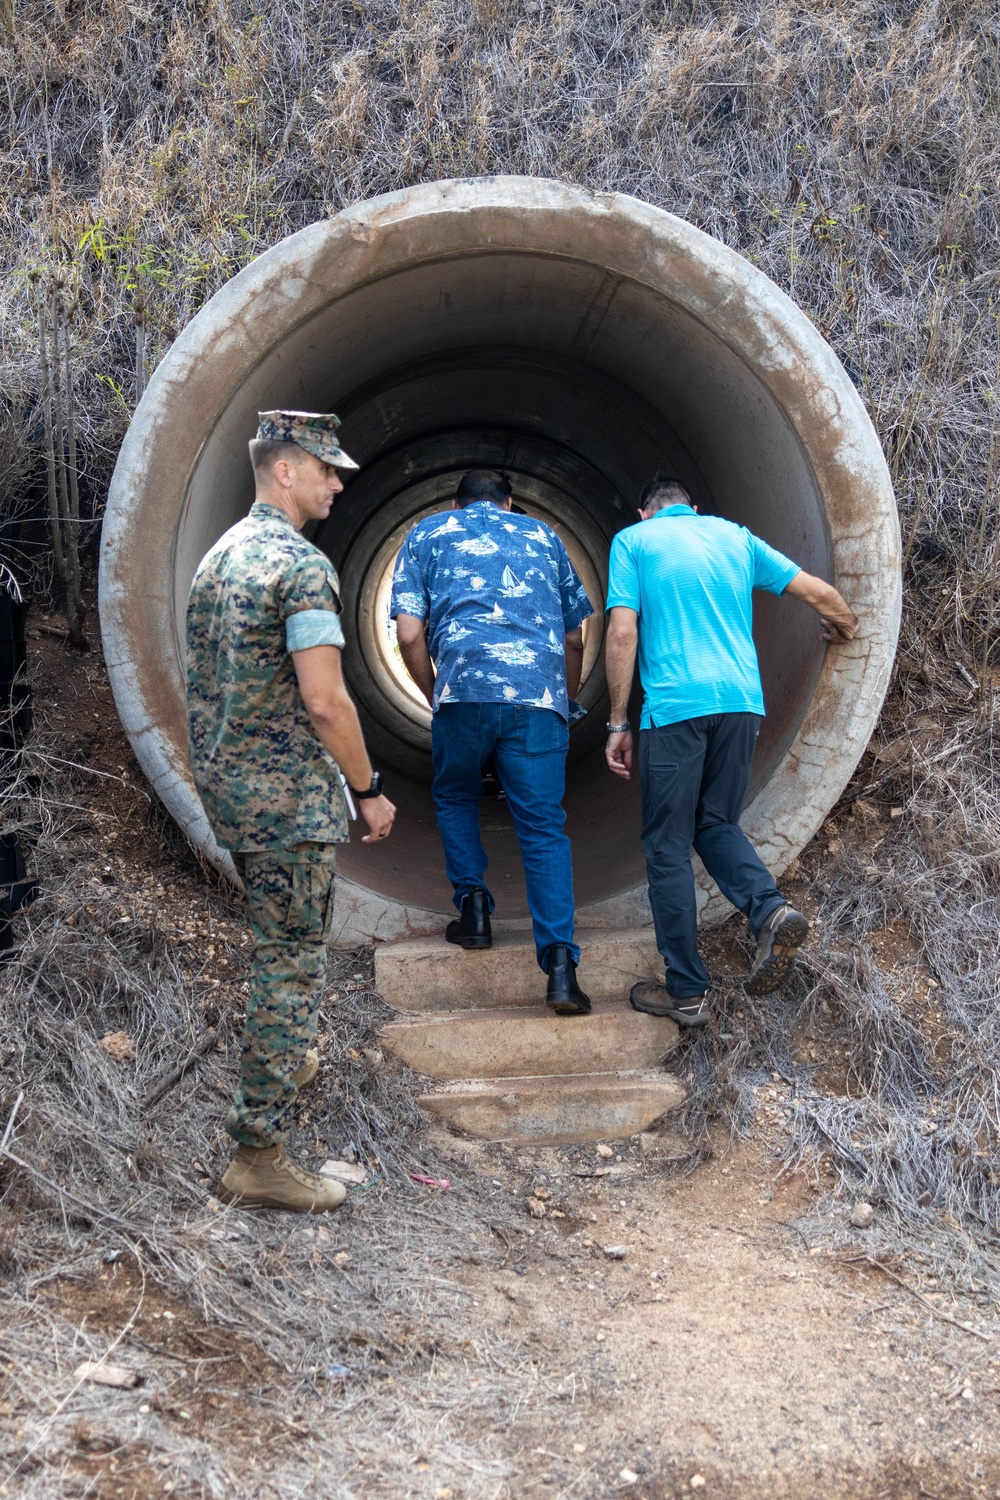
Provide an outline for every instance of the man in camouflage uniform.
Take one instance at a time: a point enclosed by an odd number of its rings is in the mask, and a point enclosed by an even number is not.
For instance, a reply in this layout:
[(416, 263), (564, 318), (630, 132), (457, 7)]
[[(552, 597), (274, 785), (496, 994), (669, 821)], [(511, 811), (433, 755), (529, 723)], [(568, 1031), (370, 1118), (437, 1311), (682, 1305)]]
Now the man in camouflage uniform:
[(305, 1171), (286, 1158), (282, 1142), (297, 1094), (317, 1076), (318, 1056), (311, 1048), (323, 993), (333, 900), (335, 847), (349, 838), (341, 769), (369, 827), (365, 843), (388, 837), (395, 813), (368, 758), (357, 713), (343, 683), (340, 654), (344, 644), (338, 579), (327, 557), (300, 534), (307, 522), (325, 519), (343, 486), (336, 469), (357, 467), (338, 445), (336, 416), (266, 411), (250, 448), (257, 494), (250, 513), (223, 536), (203, 560), (192, 584), (187, 614), (189, 746), (194, 781), (219, 844), (231, 852), (246, 889), (255, 947), (239, 1084), (226, 1126), (239, 1146), (217, 1190), (224, 1201), (317, 1213), (335, 1207), (345, 1198), (342, 1185)]

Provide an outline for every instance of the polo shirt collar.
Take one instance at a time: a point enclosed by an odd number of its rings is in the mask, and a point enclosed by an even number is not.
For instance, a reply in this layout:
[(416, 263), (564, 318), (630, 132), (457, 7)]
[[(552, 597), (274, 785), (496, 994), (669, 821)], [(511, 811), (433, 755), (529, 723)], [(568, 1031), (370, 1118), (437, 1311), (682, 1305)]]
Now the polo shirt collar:
[(651, 519), (657, 519), (665, 517), (688, 516), (694, 516), (698, 513), (690, 505), (679, 503), (664, 507), (657, 511)]

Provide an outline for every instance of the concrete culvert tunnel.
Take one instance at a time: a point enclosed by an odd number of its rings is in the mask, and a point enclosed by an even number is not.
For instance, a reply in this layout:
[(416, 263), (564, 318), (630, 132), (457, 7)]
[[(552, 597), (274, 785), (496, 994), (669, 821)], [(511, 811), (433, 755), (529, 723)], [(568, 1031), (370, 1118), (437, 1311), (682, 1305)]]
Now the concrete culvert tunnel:
[[(502, 466), (512, 477), (516, 505), (556, 527), (581, 573), (597, 612), (588, 625), (582, 703), (590, 712), (572, 731), (566, 803), (582, 927), (647, 923), (637, 787), (613, 779), (604, 767), (603, 598), (611, 537), (633, 521), (639, 488), (659, 468), (684, 477), (701, 509), (745, 524), (807, 568), (837, 583), (864, 622), (858, 641), (825, 652), (815, 617), (794, 600), (761, 597), (755, 627), (768, 709), (743, 822), (771, 867), (779, 873), (821, 824), (858, 762), (883, 701), (897, 636), (900, 597), (898, 524), (888, 472), (872, 425), (845, 371), (804, 314), (750, 263), (686, 223), (636, 200), (535, 179), (494, 178), (433, 183), (362, 203), (277, 244), (222, 289), (184, 331), (162, 363), (134, 417), (115, 472), (104, 530), (101, 583), (102, 629), (116, 700), (139, 761), (169, 811), (208, 859), (221, 861), (187, 773), (183, 688), (183, 617), (190, 580), (203, 554), (250, 506), (254, 486), (246, 448), (261, 408), (337, 410), (344, 445), (362, 466), (314, 537), (341, 572), (348, 681), (361, 711), (370, 750), (400, 811), (391, 842), (342, 850), (335, 930), (344, 942), (437, 930), (450, 901), (430, 795), (429, 712), (401, 669), (388, 612), (390, 574), (402, 537), (418, 517), (448, 507), (459, 475), (470, 466)], [(503, 804), (483, 802), (483, 823), (499, 917), (525, 918), (524, 886), (511, 822)], [(707, 915), (728, 910), (716, 894)]]

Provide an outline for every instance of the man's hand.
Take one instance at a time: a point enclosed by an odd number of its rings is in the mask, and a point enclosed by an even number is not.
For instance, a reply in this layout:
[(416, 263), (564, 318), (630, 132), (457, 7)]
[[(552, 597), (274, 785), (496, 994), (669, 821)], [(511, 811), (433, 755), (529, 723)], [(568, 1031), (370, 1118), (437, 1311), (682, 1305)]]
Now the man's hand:
[(565, 634), (564, 643), (567, 693), (569, 697), (575, 699), (581, 685), (584, 654), (583, 627), (581, 626)]
[(821, 638), (831, 642), (845, 642), (854, 638), (859, 626), (858, 618), (837, 589), (816, 576), (800, 571), (786, 587), (785, 593), (801, 599), (820, 615), (824, 628), (821, 632)]
[(386, 796), (382, 795), (377, 798), (366, 798), (358, 801), (357, 806), (369, 827), (370, 831), (362, 837), (362, 842), (371, 843), (387, 838), (391, 831), (396, 813), (396, 808)]
[[(615, 606), (610, 609), (606, 637), (605, 668), (610, 697), (610, 724), (627, 723), (629, 698), (631, 691), (638, 641), (638, 616), (636, 611), (623, 606)], [(614, 774), (626, 780), (630, 779), (633, 759), (633, 739), (630, 729), (608, 737), (605, 754), (607, 765)]]
[(821, 620), (824, 627), (820, 632), (821, 639), (830, 642), (845, 642), (853, 639), (857, 632), (859, 622), (853, 614), (851, 621), (842, 624), (836, 620), (829, 618), (825, 615), (821, 615)]
[(608, 767), (613, 773), (626, 780), (630, 779), (633, 757), (633, 739), (630, 729), (608, 736), (605, 753)]

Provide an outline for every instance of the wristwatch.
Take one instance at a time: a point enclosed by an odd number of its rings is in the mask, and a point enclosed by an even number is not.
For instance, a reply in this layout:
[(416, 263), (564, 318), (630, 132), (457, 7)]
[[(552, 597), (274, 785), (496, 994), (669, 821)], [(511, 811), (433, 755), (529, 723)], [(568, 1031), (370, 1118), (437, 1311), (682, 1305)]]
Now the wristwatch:
[(360, 800), (378, 797), (382, 795), (383, 785), (381, 773), (374, 770), (370, 784), (367, 789), (363, 790), (350, 789), (355, 799)]
[(606, 722), (606, 731), (609, 735), (626, 732), (630, 730), (630, 724), (626, 721), (619, 724), (615, 724), (610, 722)]

